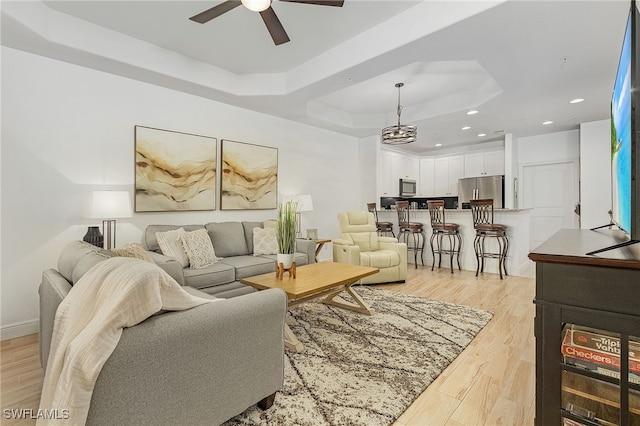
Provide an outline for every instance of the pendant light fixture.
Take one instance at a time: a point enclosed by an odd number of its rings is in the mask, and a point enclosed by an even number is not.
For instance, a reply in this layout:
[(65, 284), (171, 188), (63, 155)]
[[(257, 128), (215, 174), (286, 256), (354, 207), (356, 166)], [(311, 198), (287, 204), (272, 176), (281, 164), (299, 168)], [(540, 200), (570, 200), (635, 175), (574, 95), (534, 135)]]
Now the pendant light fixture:
[(387, 127), (382, 130), (382, 143), (384, 144), (393, 145), (408, 144), (416, 141), (417, 133), (417, 127), (413, 125), (402, 125), (400, 120), (402, 109), (400, 102), (400, 88), (404, 86), (404, 83), (398, 83), (394, 85), (398, 90), (398, 105), (397, 109), (398, 121), (397, 125)]

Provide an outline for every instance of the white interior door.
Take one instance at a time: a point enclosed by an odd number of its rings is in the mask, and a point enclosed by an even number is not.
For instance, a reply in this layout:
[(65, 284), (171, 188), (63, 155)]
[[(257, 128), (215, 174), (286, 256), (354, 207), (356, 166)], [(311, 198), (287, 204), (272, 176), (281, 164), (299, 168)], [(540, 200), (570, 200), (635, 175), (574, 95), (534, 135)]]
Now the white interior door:
[(578, 228), (578, 218), (574, 211), (575, 206), (578, 202), (579, 197), (578, 190), (577, 161), (547, 164), (523, 165), (521, 171), (522, 181), (521, 192), (522, 208), (531, 208), (530, 237), (530, 249), (534, 249), (561, 228)]

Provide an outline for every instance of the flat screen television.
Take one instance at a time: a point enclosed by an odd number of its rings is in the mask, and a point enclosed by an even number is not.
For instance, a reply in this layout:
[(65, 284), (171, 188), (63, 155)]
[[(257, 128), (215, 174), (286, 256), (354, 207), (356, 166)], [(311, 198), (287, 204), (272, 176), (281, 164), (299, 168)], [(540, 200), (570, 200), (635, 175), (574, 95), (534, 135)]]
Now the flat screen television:
[(639, 22), (639, 13), (635, 1), (632, 1), (628, 18), (611, 99), (611, 188), (612, 192), (611, 209), (611, 221), (628, 235), (628, 241), (587, 254), (592, 254), (632, 244), (640, 241), (640, 213), (637, 205), (640, 200), (639, 187), (636, 179), (640, 166), (640, 95), (638, 91), (640, 84), (640, 70), (636, 63), (640, 57)]

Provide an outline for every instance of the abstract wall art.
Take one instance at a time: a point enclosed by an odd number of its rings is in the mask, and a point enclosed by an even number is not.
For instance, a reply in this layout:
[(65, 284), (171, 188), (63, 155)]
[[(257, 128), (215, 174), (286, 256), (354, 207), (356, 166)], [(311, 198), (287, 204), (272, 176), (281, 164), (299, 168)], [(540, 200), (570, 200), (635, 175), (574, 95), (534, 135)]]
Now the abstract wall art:
[(222, 160), (221, 191), (221, 210), (258, 209), (276, 209), (277, 202), (278, 152), (277, 148), (261, 146), (227, 140), (222, 140), (221, 153)]
[(208, 137), (140, 126), (135, 126), (135, 212), (193, 211), (216, 210), (216, 181), (217, 139)]

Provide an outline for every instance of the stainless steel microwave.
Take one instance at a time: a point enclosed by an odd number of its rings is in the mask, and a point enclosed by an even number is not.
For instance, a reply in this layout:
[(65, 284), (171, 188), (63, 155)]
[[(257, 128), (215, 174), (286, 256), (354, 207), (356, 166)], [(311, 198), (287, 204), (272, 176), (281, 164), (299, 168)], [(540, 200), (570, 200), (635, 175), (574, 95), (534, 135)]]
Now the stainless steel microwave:
[(399, 195), (402, 197), (411, 197), (416, 195), (417, 191), (417, 184), (415, 180), (405, 179), (400, 178), (399, 181)]

